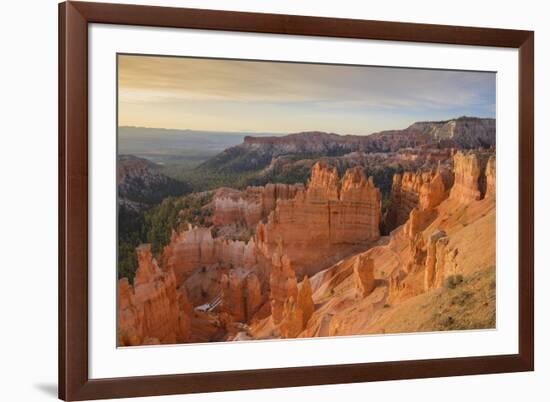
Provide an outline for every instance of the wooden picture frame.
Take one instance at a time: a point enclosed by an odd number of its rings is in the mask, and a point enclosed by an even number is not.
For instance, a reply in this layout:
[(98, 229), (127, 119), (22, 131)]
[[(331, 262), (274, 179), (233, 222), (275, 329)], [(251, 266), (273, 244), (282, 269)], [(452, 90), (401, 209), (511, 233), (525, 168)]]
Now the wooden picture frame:
[[(450, 376), (527, 371), (534, 370), (534, 79), (534, 32), (528, 31), (374, 21), (160, 7), (76, 2), (66, 2), (59, 5), (59, 397), (64, 400), (76, 400), (238, 390)], [(88, 109), (88, 26), (92, 23), (181, 28), (399, 41), (519, 48), (519, 262), (519, 354), (507, 355), (302, 367), (102, 379), (90, 379), (88, 372)]]

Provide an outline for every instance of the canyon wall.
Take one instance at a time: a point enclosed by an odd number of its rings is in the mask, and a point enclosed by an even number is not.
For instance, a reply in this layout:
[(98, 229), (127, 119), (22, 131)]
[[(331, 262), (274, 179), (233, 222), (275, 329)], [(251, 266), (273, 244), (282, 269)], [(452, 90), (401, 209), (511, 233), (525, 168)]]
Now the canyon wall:
[(217, 226), (237, 224), (243, 224), (249, 227), (253, 227), (259, 222), (267, 217), (271, 211), (275, 209), (277, 200), (284, 200), (294, 198), (298, 190), (304, 187), (300, 184), (293, 185), (283, 184), (268, 184), (265, 186), (248, 187), (242, 191), (226, 188), (217, 190), (212, 201), (214, 213), (212, 219), (214, 225)]
[(280, 244), (283, 253), (291, 262), (298, 276), (311, 275), (328, 266), (332, 260), (340, 258), (356, 246), (363, 246), (379, 238), (380, 212), (380, 193), (373, 183), (372, 178), (366, 179), (361, 168), (350, 169), (345, 174), (340, 185), (337, 171), (321, 161), (313, 167), (310, 181), (306, 189), (297, 193), (294, 199), (279, 201), (274, 211), (270, 214), (266, 223), (260, 223), (257, 228), (256, 241), (259, 248), (266, 257), (273, 255), (275, 250)]
[(139, 264), (133, 286), (129, 284), (126, 278), (119, 280), (118, 289), (118, 346), (131, 346), (145, 344), (167, 344), (188, 342), (191, 335), (190, 331), (191, 325), (190, 319), (192, 308), (187, 299), (185, 288), (176, 286), (176, 278), (172, 270), (162, 271), (153, 257), (149, 245), (142, 245), (137, 250)]
[(410, 212), (415, 208), (422, 210), (435, 208), (445, 199), (448, 197), (447, 183), (452, 183), (451, 173), (440, 168), (426, 172), (419, 172), (415, 173), (409, 172), (394, 175), (393, 180), (388, 209), (384, 218), (384, 230), (388, 232), (405, 223), (409, 217)]
[(486, 197), (496, 197), (496, 159), (494, 155), (488, 159), (485, 173), (486, 177)]
[(197, 227), (190, 226), (187, 230), (177, 233), (173, 231), (171, 241), (164, 249), (161, 258), (162, 266), (167, 268), (173, 270), (176, 276), (178, 285), (182, 284), (189, 276), (192, 272), (200, 268), (207, 267), (217, 264), (221, 264), (231, 267), (241, 267), (250, 268), (255, 266), (258, 262), (254, 238), (247, 242), (238, 240), (230, 240), (223, 238), (213, 238), (211, 228)]
[(479, 181), (482, 170), (482, 161), (475, 153), (467, 153), (457, 152), (454, 157), (454, 172), (455, 176), (454, 185), (450, 193), (450, 198), (462, 203), (466, 203), (477, 200), (482, 199), (482, 193), (479, 185)]

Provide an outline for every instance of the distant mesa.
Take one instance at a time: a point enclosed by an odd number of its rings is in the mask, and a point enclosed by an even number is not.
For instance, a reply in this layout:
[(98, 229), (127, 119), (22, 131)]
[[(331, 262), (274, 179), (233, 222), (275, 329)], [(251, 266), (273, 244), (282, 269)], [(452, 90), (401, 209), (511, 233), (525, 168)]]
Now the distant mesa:
[(357, 135), (342, 135), (316, 131), (296, 133), (283, 136), (245, 136), (243, 143), (229, 148), (205, 162), (201, 167), (216, 170), (245, 171), (261, 169), (269, 165), (273, 158), (285, 155), (341, 156), (353, 152), (364, 152), (368, 153), (385, 152), (395, 152), (409, 148), (424, 147), (465, 149), (487, 148), (494, 147), (496, 143), (495, 119), (490, 118), (464, 117), (444, 121), (422, 122), (415, 123), (405, 129), (384, 131), (365, 136)]

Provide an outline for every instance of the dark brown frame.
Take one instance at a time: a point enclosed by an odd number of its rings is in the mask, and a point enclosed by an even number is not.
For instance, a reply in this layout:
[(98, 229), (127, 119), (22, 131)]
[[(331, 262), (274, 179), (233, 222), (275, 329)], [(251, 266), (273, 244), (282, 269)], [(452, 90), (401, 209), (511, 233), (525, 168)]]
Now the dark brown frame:
[[(534, 32), (528, 31), (343, 19), (145, 6), (74, 2), (59, 4), (59, 398), (66, 400), (75, 400), (237, 390), (449, 376), (528, 371), (534, 370), (534, 75)], [(88, 27), (89, 23), (98, 23), (317, 36), (519, 48), (519, 262), (519, 354), (508, 355), (286, 368), (207, 373), (98, 379), (89, 379), (88, 372), (88, 87)]]

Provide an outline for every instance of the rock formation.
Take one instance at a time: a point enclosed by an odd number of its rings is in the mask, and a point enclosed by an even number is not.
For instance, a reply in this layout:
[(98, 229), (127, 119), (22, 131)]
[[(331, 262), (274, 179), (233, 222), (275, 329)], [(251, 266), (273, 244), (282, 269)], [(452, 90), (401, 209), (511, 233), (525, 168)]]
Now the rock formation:
[(405, 266), (405, 273), (413, 273), (418, 272), (425, 267), (426, 257), (427, 252), (425, 247), (423, 235), (417, 232), (409, 239), (409, 244), (410, 256)]
[(132, 286), (129, 283), (127, 278), (121, 278), (118, 283), (118, 340), (117, 342), (119, 346), (133, 346), (142, 344), (144, 338), (143, 327), (143, 315), (144, 313), (143, 308), (137, 308), (135, 301), (135, 297)]
[(353, 269), (353, 276), (355, 288), (357, 289), (358, 293), (361, 297), (367, 297), (373, 291), (375, 287), (374, 270), (374, 261), (366, 256), (360, 255), (356, 260)]
[(177, 288), (175, 275), (171, 270), (163, 271), (159, 268), (157, 262), (153, 259), (149, 245), (142, 245), (137, 249), (139, 265), (133, 287), (129, 285), (127, 279), (120, 279), (119, 284), (119, 301), (118, 342), (120, 346), (135, 345), (146, 343), (166, 343), (187, 342), (190, 335), (190, 305), (187, 300), (184, 288)]
[(212, 201), (214, 212), (212, 219), (214, 225), (217, 226), (237, 224), (244, 224), (250, 228), (254, 227), (257, 223), (266, 218), (275, 207), (278, 200), (285, 200), (293, 198), (298, 190), (304, 187), (300, 184), (296, 185), (278, 184), (268, 184), (264, 187), (259, 186), (253, 187), (248, 187), (243, 191), (224, 188), (217, 190)]
[(265, 299), (262, 293), (262, 288), (261, 283), (257, 275), (252, 272), (247, 275), (245, 281), (245, 301), (246, 313), (247, 321), (251, 321), (255, 315), (259, 310), (265, 301)]
[(306, 276), (300, 285), (297, 297), (292, 295), (284, 302), (282, 318), (279, 325), (279, 330), (282, 338), (295, 338), (306, 328), (307, 324), (313, 313), (315, 308), (312, 296), (312, 289), (308, 277)]
[(454, 183), (450, 193), (450, 198), (462, 203), (466, 204), (472, 201), (478, 200), (482, 198), (482, 194), (479, 186), (479, 182), (482, 170), (482, 164), (480, 159), (474, 152), (467, 153), (457, 152), (454, 157), (454, 172), (455, 176)]
[(331, 167), (320, 161), (314, 166), (310, 181), (305, 191), (299, 191), (294, 199), (277, 202), (277, 208), (269, 215), (267, 223), (258, 225), (256, 239), (261, 252), (268, 258), (281, 243), (282, 252), (291, 262), (294, 269), (299, 277), (313, 274), (326, 267), (333, 261), (349, 252), (354, 246), (367, 244), (379, 238), (380, 210), (380, 192), (374, 185), (371, 179), (367, 180), (359, 168), (346, 172), (340, 186), (336, 169)]
[(386, 231), (390, 231), (406, 222), (409, 217), (410, 212), (415, 208), (422, 210), (432, 209), (438, 206), (442, 201), (448, 197), (448, 192), (446, 187), (445, 172), (439, 169), (430, 171), (413, 173), (406, 171), (403, 175), (399, 174), (394, 175), (388, 210), (384, 220), (384, 224)]
[(246, 321), (246, 312), (244, 292), (244, 283), (243, 279), (236, 270), (230, 270), (228, 274), (222, 274), (221, 283), (221, 312), (231, 316), (234, 321), (241, 322)]
[(289, 259), (284, 255), (282, 255), (282, 247), (280, 244), (277, 250), (272, 257), (272, 266), (270, 278), (270, 287), (271, 313), (275, 324), (279, 324), (282, 320), (284, 316), (284, 310), (285, 302), (292, 297), (295, 301), (298, 294), (298, 289), (296, 275), (292, 267)]
[(495, 156), (492, 156), (488, 159), (485, 173), (486, 175), (486, 197), (496, 197), (496, 160)]
[(448, 147), (471, 149), (482, 147), (487, 148), (495, 145), (496, 141), (496, 136), (495, 119), (487, 118), (476, 118), (463, 116), (459, 118), (446, 121), (434, 122), (417, 122), (410, 126), (407, 130), (412, 131), (418, 131), (428, 136), (439, 143)]
[(218, 264), (222, 264), (231, 267), (239, 267), (250, 268), (257, 264), (257, 253), (254, 238), (247, 242), (236, 240), (230, 240), (222, 238), (213, 238), (211, 232), (211, 228), (197, 227), (189, 227), (188, 230), (179, 233), (173, 232), (171, 241), (164, 249), (161, 258), (162, 266), (173, 270), (176, 274), (178, 286), (184, 282), (192, 272), (198, 269)]
[(431, 235), (428, 242), (427, 249), (426, 263), (424, 281), (424, 287), (426, 291), (435, 288), (441, 287), (444, 281), (446, 275), (445, 266), (447, 251), (447, 246), (449, 242), (449, 238), (444, 231), (438, 230)]
[(395, 152), (406, 149), (416, 149), (425, 147), (440, 148), (475, 149), (479, 147), (488, 148), (495, 145), (496, 141), (495, 119), (482, 119), (470, 117), (461, 117), (445, 121), (417, 122), (402, 130), (391, 130), (365, 135), (339, 135), (334, 133), (318, 132), (305, 132), (290, 134), (285, 136), (259, 137), (246, 136), (242, 144), (227, 149), (205, 163), (204, 167), (220, 171), (226, 170), (235, 171), (259, 170), (267, 167), (276, 158), (286, 155), (305, 155), (310, 154), (326, 156), (331, 155), (341, 155), (353, 152), (360, 152), (371, 153), (377, 152), (384, 153)]
[(250, 321), (263, 303), (264, 299), (261, 292), (261, 285), (257, 276), (253, 273), (247, 273), (240, 270), (230, 270), (228, 274), (222, 274), (220, 287), (221, 297), (221, 304), (220, 311), (231, 317), (232, 321), (240, 322), (244, 323)]
[(442, 201), (448, 197), (448, 193), (446, 191), (443, 175), (439, 172), (436, 172), (434, 176), (429, 179), (431, 180), (424, 181), (420, 188), (419, 197), (419, 203), (420, 209), (431, 209), (437, 207)]

